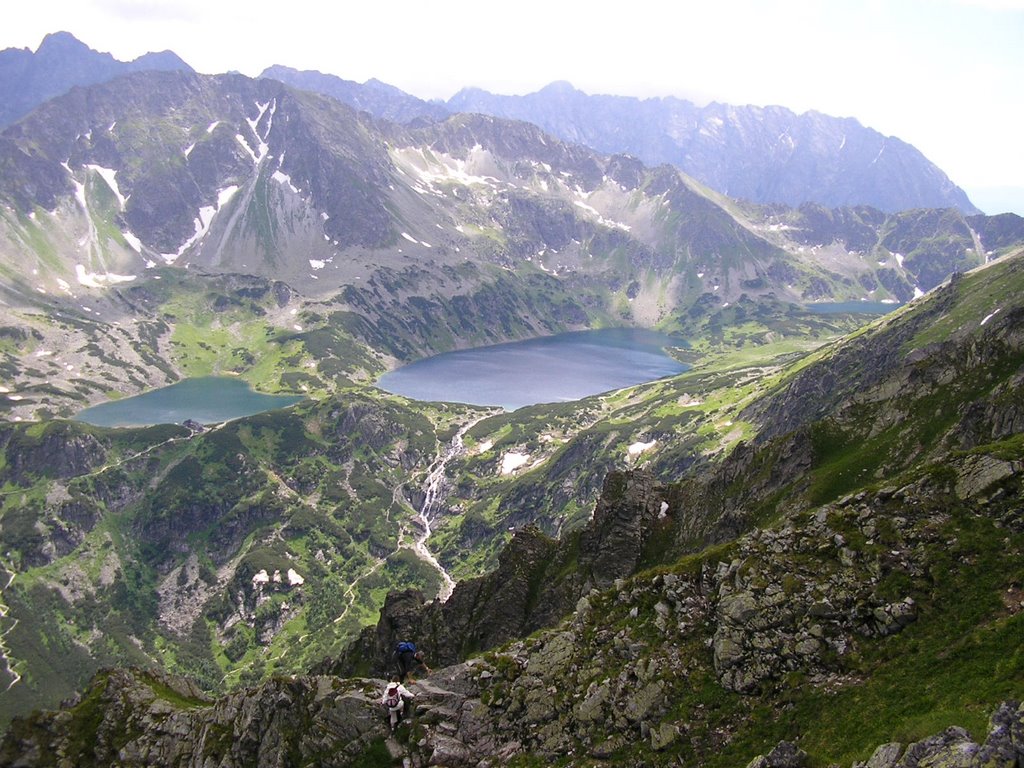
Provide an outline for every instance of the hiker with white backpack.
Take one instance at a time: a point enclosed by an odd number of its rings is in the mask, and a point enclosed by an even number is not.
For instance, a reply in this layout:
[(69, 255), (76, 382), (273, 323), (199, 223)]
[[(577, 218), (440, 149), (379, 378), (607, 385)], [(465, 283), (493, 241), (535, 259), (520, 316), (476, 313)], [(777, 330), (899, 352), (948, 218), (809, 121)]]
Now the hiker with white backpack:
[(416, 696), (404, 687), (397, 674), (392, 676), (391, 680), (386, 686), (380, 702), (389, 713), (390, 727), (393, 733), (404, 712), (407, 701), (412, 699)]

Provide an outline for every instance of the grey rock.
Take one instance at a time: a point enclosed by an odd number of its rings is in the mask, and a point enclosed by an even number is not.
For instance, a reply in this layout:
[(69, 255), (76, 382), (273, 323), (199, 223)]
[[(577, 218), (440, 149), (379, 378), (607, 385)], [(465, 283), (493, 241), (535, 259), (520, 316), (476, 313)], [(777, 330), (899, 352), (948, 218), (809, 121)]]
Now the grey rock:
[(897, 764), (903, 752), (903, 745), (896, 742), (892, 742), (878, 746), (865, 765), (865, 768), (894, 768)]

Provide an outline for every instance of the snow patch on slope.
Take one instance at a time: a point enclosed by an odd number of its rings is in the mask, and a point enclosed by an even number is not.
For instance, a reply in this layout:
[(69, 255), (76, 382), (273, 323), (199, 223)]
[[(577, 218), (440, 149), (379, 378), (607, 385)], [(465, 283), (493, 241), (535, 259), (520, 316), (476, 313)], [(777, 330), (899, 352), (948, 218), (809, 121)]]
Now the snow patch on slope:
[(102, 288), (121, 283), (134, 281), (137, 277), (133, 275), (119, 275), (111, 273), (96, 273), (88, 272), (83, 264), (76, 264), (76, 274), (79, 284), (85, 287), (98, 288)]
[(116, 180), (116, 170), (102, 167), (94, 164), (85, 165), (85, 167), (95, 172), (103, 178), (119, 202), (120, 210), (124, 211), (127, 198), (121, 192), (118, 184)]
[(175, 253), (160, 254), (166, 263), (173, 264), (190, 247), (201, 239), (208, 231), (215, 216), (240, 188), (236, 185), (232, 185), (219, 191), (216, 206), (205, 206), (201, 207), (194, 222), (195, 232)]

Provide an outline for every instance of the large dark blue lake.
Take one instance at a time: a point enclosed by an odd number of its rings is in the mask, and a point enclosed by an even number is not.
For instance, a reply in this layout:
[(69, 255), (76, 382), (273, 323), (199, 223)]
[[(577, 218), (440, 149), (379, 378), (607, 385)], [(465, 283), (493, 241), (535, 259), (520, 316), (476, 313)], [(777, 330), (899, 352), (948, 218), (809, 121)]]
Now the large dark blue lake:
[(450, 352), (415, 362), (384, 375), (378, 382), (380, 389), (417, 400), (458, 402), (479, 405), (495, 405), (510, 410), (533, 404), (570, 401), (678, 374), (689, 367), (666, 354), (665, 348), (688, 346), (683, 339), (645, 330), (631, 329), (601, 329), (561, 334), (524, 341)]
[(304, 398), (297, 396), (269, 395), (253, 391), (246, 382), (235, 378), (219, 377), (201, 377), (189, 379), (137, 396), (93, 406), (78, 413), (74, 419), (98, 426), (111, 427), (138, 426), (183, 422), (190, 419), (203, 424), (218, 423), (290, 405)]

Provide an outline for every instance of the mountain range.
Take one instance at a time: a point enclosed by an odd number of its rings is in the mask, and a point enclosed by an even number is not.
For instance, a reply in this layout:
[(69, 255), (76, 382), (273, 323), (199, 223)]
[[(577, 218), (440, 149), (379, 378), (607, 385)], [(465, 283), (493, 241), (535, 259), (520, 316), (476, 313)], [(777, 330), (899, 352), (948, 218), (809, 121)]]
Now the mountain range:
[[(910, 144), (865, 127), (853, 118), (837, 118), (813, 111), (798, 115), (783, 107), (738, 106), (714, 103), (702, 107), (675, 97), (640, 99), (629, 97), (585, 94), (565, 82), (555, 82), (535, 93), (522, 96), (501, 96), (474, 88), (462, 89), (443, 105), (448, 113), (479, 113), (528, 122), (569, 143), (586, 145), (602, 153), (631, 155), (652, 166), (670, 164), (707, 186), (730, 197), (762, 203), (780, 203), (793, 207), (812, 202), (831, 207), (866, 205), (891, 213), (912, 208), (955, 208), (966, 214), (980, 213), (960, 188)], [(330, 76), (275, 66), (264, 71), (261, 76), (324, 93), (389, 120), (438, 119), (444, 111), (438, 102), (424, 102), (373, 81), (361, 85)]]
[[(666, 108), (681, 122), (685, 103), (588, 97), (563, 84), (509, 100), (466, 91), (456, 98), (509, 110), (539, 107), (572, 141), (531, 122), (420, 101), (389, 86), (274, 68), (275, 78), (199, 74), (169, 63), (76, 87), (44, 100), (0, 132), (0, 571), (1, 765), (513, 765), (882, 766), (1022, 764), (1022, 503), (1024, 218), (973, 214), (966, 198), (932, 207), (765, 202), (732, 198), (660, 159), (646, 165), (637, 148), (596, 150), (600, 114), (650, 113), (653, 134)], [(507, 411), (391, 396), (372, 385), (383, 371), (442, 351), (609, 325), (657, 328), (688, 340), (670, 353), (692, 366), (680, 375), (592, 398)], [(104, 429), (74, 419), (85, 406), (201, 375), (235, 376), (263, 391), (302, 395), (297, 405), (227, 422)], [(806, 148), (839, 145), (908, 186), (948, 184), (908, 146), (831, 117), (712, 107), (693, 124), (760, 138), (728, 153), (768, 155), (763, 137), (789, 126), (793, 166), (827, 166)], [(418, 707), (395, 735), (375, 704), (397, 640), (412, 637), (427, 648), (435, 672), (416, 685)], [(53, 35), (32, 58), (62, 47), (83, 60), (108, 60), (65, 35)], [(574, 120), (556, 119), (551, 103), (573, 104)], [(876, 318), (859, 310), (880, 305), (895, 311)]]
[[(831, 208), (864, 204), (891, 213), (914, 208), (955, 208), (966, 214), (980, 213), (961, 189), (913, 146), (895, 137), (886, 137), (851, 118), (836, 118), (813, 111), (798, 115), (783, 107), (739, 106), (715, 103), (704, 106), (673, 97), (642, 100), (623, 96), (588, 95), (561, 81), (526, 96), (502, 96), (471, 88), (463, 89), (445, 103), (425, 101), (375, 79), (361, 84), (332, 75), (275, 65), (260, 74), (305, 90), (320, 92), (387, 121), (405, 124), (423, 120), (439, 120), (456, 113), (474, 112), (529, 122), (566, 142), (586, 145), (604, 154), (628, 154), (651, 166), (669, 163), (711, 188), (730, 197), (762, 203), (780, 203), (793, 207), (812, 202)], [(46, 36), (36, 52), (20, 49), (0, 50), (0, 127), (10, 124), (41, 103), (76, 86), (100, 83), (133, 70), (191, 71), (190, 67), (172, 52), (148, 54), (128, 63), (92, 50), (65, 31)]]

